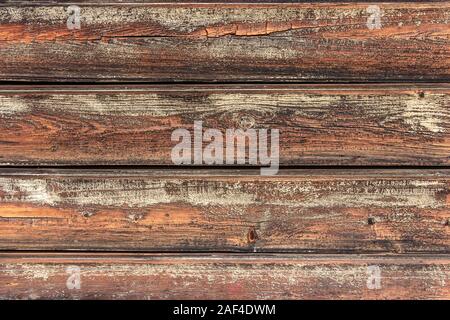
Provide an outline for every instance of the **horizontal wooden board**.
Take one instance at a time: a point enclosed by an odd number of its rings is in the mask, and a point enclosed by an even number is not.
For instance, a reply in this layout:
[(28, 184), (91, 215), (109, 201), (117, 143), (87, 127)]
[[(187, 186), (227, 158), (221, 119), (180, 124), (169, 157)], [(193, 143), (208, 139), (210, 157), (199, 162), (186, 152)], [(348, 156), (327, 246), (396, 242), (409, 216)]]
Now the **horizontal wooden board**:
[[(1, 5), (27, 5), (72, 4), (139, 4), (156, 3), (160, 4), (163, 3), (167, 4), (176, 3), (188, 4), (195, 3), (193, 4), (204, 3), (227, 4), (254, 3), (279, 3), (290, 4), (298, 2), (299, 3), (308, 3), (312, 4), (319, 3), (342, 3), (342, 0), (219, 0), (146, 0), (127, 0), (126, 2), (123, 0), (2, 0)], [(404, 3), (407, 2), (413, 4), (416, 2), (445, 2), (445, 0), (391, 0), (390, 3), (400, 2)], [(356, 2), (360, 3), (369, 2), (375, 2), (372, 0), (348, 0), (344, 3), (351, 3)]]
[(254, 252), (448, 252), (450, 247), (449, 227), (450, 209), (450, 170), (282, 170), (278, 176), (260, 176), (259, 171), (213, 170), (139, 170), (133, 171), (109, 170), (33, 170), (29, 172), (2, 169), (0, 176), (0, 249), (17, 250), (37, 249), (44, 250), (62, 250), (66, 249), (85, 250), (218, 251), (228, 250)]
[(0, 299), (190, 299), (388, 299), (448, 299), (450, 295), (450, 260), (448, 256), (364, 256), (342, 255), (337, 256), (261, 255), (130, 255), (36, 254), (30, 255), (0, 254)]
[(67, 4), (29, 5), (11, 4), (0, 7), (0, 80), (91, 81), (325, 81), (372, 81), (387, 80), (448, 81), (450, 77), (450, 2), (400, 2), (388, 3), (375, 1), (371, 3), (216, 4), (180, 4), (172, 3), (95, 5), (81, 3), (81, 16), (79, 28), (74, 19), (68, 21), (74, 14), (67, 11)]
[(193, 136), (194, 121), (202, 121), (204, 129), (218, 129), (226, 137), (226, 129), (278, 129), (280, 133), (280, 165), (450, 165), (450, 86), (446, 84), (424, 85), (227, 85), (129, 86), (70, 86), (56, 87), (44, 86), (4, 87), (0, 89), (0, 165), (111, 165), (124, 164), (165, 165), (172, 164), (171, 151), (179, 140), (171, 141), (171, 135), (175, 129), (188, 129)]

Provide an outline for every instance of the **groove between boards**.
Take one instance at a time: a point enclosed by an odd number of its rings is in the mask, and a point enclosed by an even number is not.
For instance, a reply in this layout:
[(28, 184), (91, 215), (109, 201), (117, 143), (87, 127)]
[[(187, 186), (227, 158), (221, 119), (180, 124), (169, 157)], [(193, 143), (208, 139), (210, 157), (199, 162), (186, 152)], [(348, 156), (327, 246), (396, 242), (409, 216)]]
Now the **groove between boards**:
[(387, 90), (414, 89), (420, 90), (431, 89), (448, 89), (450, 86), (450, 82), (440, 81), (426, 81), (422, 82), (416, 81), (395, 82), (391, 81), (379, 82), (342, 82), (338, 83), (328, 82), (189, 82), (178, 82), (174, 83), (166, 82), (62, 82), (58, 83), (52, 82), (0, 82), (0, 93), (29, 92), (70, 92), (74, 91), (79, 92), (114, 91), (142, 91), (151, 90), (174, 91), (183, 91), (194, 92), (198, 90), (207, 91), (217, 91), (224, 90), (243, 91), (247, 90), (251, 91), (286, 90), (300, 90), (304, 91), (311, 90), (356, 90), (379, 89)]
[(92, 250), (82, 249), (47, 250), (39, 249), (34, 250), (26, 249), (9, 249), (5, 250), (0, 250), (0, 260), (3, 255), (13, 254), (22, 255), (46, 255), (44, 254), (55, 255), (63, 254), (72, 255), (96, 255), (100, 256), (109, 255), (128, 255), (132, 256), (151, 255), (158, 255), (199, 256), (224, 255), (237, 256), (259, 256), (276, 255), (291, 256), (295, 255), (312, 257), (317, 256), (347, 256), (358, 257), (362, 256), (377, 257), (410, 257), (445, 256), (450, 255), (450, 251), (410, 251), (406, 252), (374, 251), (360, 250), (356, 251), (352, 250), (323, 250), (319, 251), (311, 250), (261, 250), (256, 252), (242, 249), (218, 250), (208, 250), (204, 249), (194, 250), (129, 250), (102, 250), (96, 249)]
[(222, 257), (229, 258), (275, 258), (279, 256), (295, 258), (301, 259), (303, 257), (307, 259), (329, 259), (338, 258), (347, 259), (351, 257), (353, 259), (368, 259), (372, 258), (389, 259), (394, 259), (398, 258), (402, 259), (419, 258), (428, 258), (435, 257), (449, 259), (450, 253), (440, 253), (442, 254), (424, 252), (424, 253), (367, 253), (316, 253), (311, 254), (299, 253), (268, 252), (252, 253), (243, 253), (223, 251), (199, 252), (181, 252), (177, 251), (169, 252), (155, 252), (113, 251), (109, 252), (99, 251), (94, 252), (92, 251), (51, 251), (47, 250), (37, 251), (25, 251), (21, 252), (0, 250), (0, 259), (10, 257), (15, 257), (38, 258), (43, 257), (62, 258), (71, 257), (75, 258), (94, 257), (99, 257), (136, 258), (153, 258), (157, 257), (166, 258), (216, 258)]
[[(14, 165), (10, 166), (6, 165), (0, 165), (0, 175), (5, 173), (20, 172), (27, 173), (40, 172), (44, 173), (59, 172), (63, 171), (76, 173), (77, 172), (89, 171), (110, 173), (114, 173), (114, 169), (123, 173), (130, 172), (142, 173), (155, 171), (159, 171), (168, 173), (172, 172), (197, 174), (214, 173), (222, 174), (231, 173), (258, 175), (259, 170), (264, 166), (213, 166), (203, 165), (193, 166), (163, 165), (79, 165), (81, 166), (73, 165), (69, 166), (59, 165), (31, 166), (24, 165), (22, 166)], [(322, 166), (318, 165), (314, 166), (287, 166), (279, 165), (280, 172), (272, 177), (284, 174), (290, 171), (297, 171), (302, 174), (308, 171), (312, 173), (324, 172), (328, 171), (331, 173), (335, 172), (362, 173), (375, 173), (382, 171), (404, 173), (415, 171), (421, 172), (432, 171), (443, 171), (450, 170), (450, 166), (407, 166), (401, 165), (397, 166), (393, 165), (389, 166), (358, 166), (350, 165)]]
[(314, 81), (310, 80), (306, 81), (291, 80), (279, 81), (276, 80), (272, 81), (259, 81), (255, 80), (237, 81), (233, 80), (225, 81), (197, 80), (194, 81), (190, 80), (156, 81), (140, 81), (140, 79), (123, 81), (111, 81), (107, 80), (103, 81), (99, 80), (87, 81), (85, 79), (78, 81), (61, 81), (30, 80), (11, 80), (5, 81), (0, 79), (0, 86), (15, 85), (27, 86), (28, 85), (56, 85), (54, 86), (87, 85), (97, 86), (108, 85), (122, 86), (131, 85), (262, 85), (323, 85), (371, 85), (369, 84), (384, 85), (410, 85), (415, 83), (420, 85), (427, 84), (450, 84), (450, 79), (443, 78), (441, 79), (396, 79), (356, 81), (335, 79), (331, 79), (327, 81), (320, 80)]

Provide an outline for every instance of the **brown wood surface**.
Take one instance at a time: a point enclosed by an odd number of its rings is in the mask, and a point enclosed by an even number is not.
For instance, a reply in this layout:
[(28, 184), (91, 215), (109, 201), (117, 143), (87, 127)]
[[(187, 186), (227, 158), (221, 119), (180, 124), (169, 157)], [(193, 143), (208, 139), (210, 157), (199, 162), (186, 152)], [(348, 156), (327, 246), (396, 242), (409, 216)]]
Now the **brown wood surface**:
[(381, 28), (368, 29), (368, 3), (220, 4), (113, 4), (107, 5), (81, 4), (81, 29), (67, 29), (67, 4), (29, 5), (11, 3), (0, 7), (0, 80), (93, 81), (284, 81), (376, 81), (384, 80), (445, 81), (450, 80), (450, 2), (399, 2), (389, 3), (373, 1), (370, 5), (378, 5), (381, 10)]
[[(450, 299), (450, 249), (450, 1), (305, 1), (297, 4), (282, 0), (198, 1), (117, 0), (39, 1), (5, 0), (0, 5), (0, 299)], [(261, 176), (258, 167), (171, 167), (172, 133), (175, 129), (193, 130), (194, 121), (203, 121), (203, 129), (280, 129), (280, 172), (274, 176)], [(81, 6), (80, 29), (68, 28), (69, 4)], [(371, 5), (381, 9), (380, 26), (369, 25)]]
[[(207, 3), (222, 4), (259, 3), (267, 4), (268, 3), (279, 3), (283, 4), (304, 3), (314, 4), (319, 3), (342, 3), (345, 1), (339, 0), (219, 0), (145, 0), (126, 0), (128, 1), (120, 0), (2, 0), (1, 5), (28, 5), (71, 4), (142, 4), (153, 3), (162, 4), (160, 3), (169, 4), (190, 4)], [(447, 0), (391, 0), (385, 2), (393, 3), (397, 2), (404, 3), (411, 3), (412, 6), (416, 2), (444, 2)], [(368, 2), (373, 3), (373, 0), (348, 0), (344, 3), (363, 3)]]
[(193, 121), (202, 121), (204, 129), (212, 128), (220, 130), (225, 137), (226, 129), (280, 129), (280, 165), (450, 165), (450, 86), (446, 84), (412, 85), (242, 85), (126, 86), (66, 86), (60, 87), (42, 86), (0, 87), (0, 165), (37, 165), (160, 164), (165, 165), (172, 164), (171, 150), (179, 142), (171, 140), (172, 131), (181, 128), (188, 129), (193, 134)]
[[(342, 255), (335, 256), (297, 255), (162, 255), (120, 255), (50, 254), (7, 254), (0, 254), (0, 298), (31, 299), (210, 299), (393, 299), (448, 299), (450, 295), (450, 260), (448, 256), (364, 256)], [(373, 281), (375, 275), (379, 281)]]
[(450, 170), (282, 170), (278, 176), (259, 176), (259, 171), (215, 170), (121, 170), (2, 170), (0, 175), (0, 249), (17, 250), (37, 249), (42, 250), (75, 249), (79, 250), (222, 251), (226, 250), (254, 252), (267, 251), (287, 252), (448, 252), (450, 243), (449, 231), (450, 205)]

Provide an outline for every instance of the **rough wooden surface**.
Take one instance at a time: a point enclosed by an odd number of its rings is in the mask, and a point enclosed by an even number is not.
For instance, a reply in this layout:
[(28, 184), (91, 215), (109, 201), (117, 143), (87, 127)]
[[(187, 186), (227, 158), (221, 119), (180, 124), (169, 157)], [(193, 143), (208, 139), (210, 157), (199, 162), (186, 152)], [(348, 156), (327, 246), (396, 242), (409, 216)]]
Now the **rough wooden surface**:
[(0, 249), (28, 249), (53, 250), (71, 249), (86, 250), (141, 250), (164, 251), (182, 250), (219, 251), (228, 250), (254, 252), (267, 251), (292, 252), (448, 252), (450, 243), (449, 231), (450, 205), (450, 170), (283, 170), (278, 176), (260, 177), (258, 171), (213, 170), (209, 171), (175, 171), (141, 170), (133, 171), (45, 170), (19, 171), (3, 169), (0, 176)]
[(338, 299), (448, 299), (450, 292), (450, 260), (448, 256), (369, 256), (261, 255), (117, 255), (33, 254), (34, 255), (0, 254), (0, 298), (33, 299), (214, 299), (327, 299), (331, 297)]
[[(227, 4), (254, 3), (264, 3), (262, 4), (273, 3), (292, 4), (297, 2), (302, 3), (316, 4), (317, 3), (342, 3), (342, 0), (267, 0), (194, 0), (126, 0), (128, 1), (120, 0), (2, 0), (1, 5), (30, 5), (69, 4), (139, 4), (156, 3), (173, 4), (182, 3), (180, 4), (192, 3), (196, 4), (201, 3)], [(413, 6), (415, 2), (445, 2), (445, 0), (390, 0), (389, 3), (393, 3), (397, 2), (404, 3), (411, 3)], [(373, 3), (373, 0), (348, 0), (344, 3), (363, 3), (368, 2)]]
[(171, 150), (179, 142), (171, 140), (172, 131), (181, 128), (193, 130), (194, 121), (203, 121), (203, 128), (219, 129), (225, 137), (226, 129), (280, 129), (280, 165), (450, 165), (450, 85), (431, 85), (314, 85), (188, 86), (99, 86), (95, 87), (83, 86), (52, 87), (48, 86), (4, 87), (0, 89), (0, 165), (31, 165), (172, 164)]
[(26, 6), (18, 4), (0, 6), (0, 80), (95, 81), (313, 81), (376, 81), (383, 80), (448, 81), (450, 77), (450, 45), (449, 36), (450, 2), (401, 2), (387, 3), (374, 1), (369, 5), (378, 5), (381, 11), (380, 26), (373, 27), (368, 3), (219, 4), (150, 4), (82, 5), (80, 29), (67, 29), (67, 5)]
[[(450, 1), (305, 1), (299, 4), (281, 0), (199, 1), (116, 0), (42, 1), (3, 0), (0, 9), (0, 166), (24, 166), (0, 169), (0, 299), (449, 299), (450, 295), (450, 120)], [(280, 129), (280, 164), (292, 166), (281, 170), (277, 176), (261, 176), (258, 169), (171, 167), (172, 131), (180, 128), (192, 130), (194, 121), (202, 121), (204, 129)], [(70, 5), (80, 5), (80, 27), (70, 28)], [(25, 166), (72, 166), (68, 169), (27, 169)], [(443, 169), (403, 169), (407, 166), (435, 166)], [(97, 165), (124, 165), (111, 170)], [(101, 85), (97, 82), (123, 82), (117, 85)], [(372, 166), (390, 166), (398, 169), (376, 169)], [(315, 169), (292, 169), (305, 164)], [(148, 170), (140, 165), (162, 165)], [(379, 8), (380, 21), (373, 18)], [(337, 169), (341, 164), (355, 167)], [(13, 86), (9, 81), (25, 82)], [(35, 85), (42, 80), (49, 85)]]

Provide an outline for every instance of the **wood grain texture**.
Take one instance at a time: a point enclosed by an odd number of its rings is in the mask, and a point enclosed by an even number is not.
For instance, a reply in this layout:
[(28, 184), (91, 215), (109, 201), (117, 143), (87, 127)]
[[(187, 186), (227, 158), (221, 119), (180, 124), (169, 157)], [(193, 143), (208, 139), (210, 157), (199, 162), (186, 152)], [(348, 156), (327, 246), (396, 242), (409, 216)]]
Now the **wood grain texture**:
[(204, 129), (218, 129), (225, 136), (227, 129), (278, 129), (280, 133), (280, 165), (450, 165), (450, 86), (445, 84), (428, 85), (235, 85), (221, 86), (217, 85), (139, 86), (65, 86), (56, 88), (48, 86), (4, 87), (0, 89), (0, 165), (172, 165), (171, 151), (179, 141), (171, 141), (171, 135), (175, 129), (188, 129), (193, 134), (194, 121), (202, 121)]
[(0, 80), (93, 81), (320, 81), (377, 81), (381, 80), (402, 81), (448, 81), (450, 77), (450, 29), (448, 25), (450, 17), (450, 1), (440, 2), (397, 2), (391, 3), (371, 2), (381, 8), (381, 28), (369, 29), (367, 23), (370, 14), (367, 10), (368, 3), (220, 4), (138, 4), (82, 5), (81, 29), (71, 30), (67, 28), (68, 13), (64, 4), (33, 5), (13, 4), (0, 6)]
[[(195, 4), (202, 3), (229, 4), (252, 3), (261, 3), (265, 4), (270, 3), (280, 3), (284, 4), (303, 3), (308, 3), (312, 4), (321, 3), (342, 3), (342, 0), (219, 0), (221, 1), (215, 0), (127, 0), (126, 2), (123, 0), (2, 0), (1, 5), (27, 5), (72, 4), (145, 4), (149, 3), (180, 4), (191, 3)], [(414, 4), (416, 2), (445, 2), (445, 0), (392, 0), (388, 3), (393, 3), (397, 2)], [(363, 3), (368, 2), (373, 3), (373, 0), (349, 0), (344, 3)]]
[[(450, 295), (450, 260), (448, 256), (374, 256), (256, 255), (121, 255), (47, 254), (35, 255), (0, 254), (0, 298), (5, 299), (192, 299), (448, 299)], [(375, 268), (380, 276), (378, 283), (372, 282)]]
[(139, 170), (135, 171), (105, 170), (32, 170), (28, 172), (3, 169), (0, 176), (0, 249), (17, 250), (37, 249), (44, 250), (74, 249), (78, 250), (223, 251), (269, 252), (448, 252), (450, 243), (449, 231), (450, 203), (450, 170), (284, 170), (277, 176), (259, 176), (259, 171), (213, 170)]

